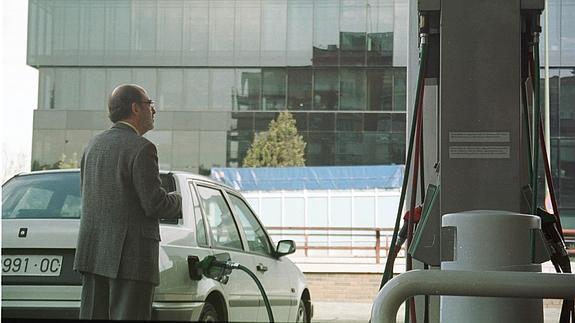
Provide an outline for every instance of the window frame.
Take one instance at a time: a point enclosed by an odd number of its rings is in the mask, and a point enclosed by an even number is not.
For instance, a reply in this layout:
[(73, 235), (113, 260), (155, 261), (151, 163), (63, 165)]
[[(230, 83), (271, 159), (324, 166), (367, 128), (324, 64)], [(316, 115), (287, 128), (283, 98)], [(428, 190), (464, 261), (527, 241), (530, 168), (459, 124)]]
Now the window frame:
[(243, 197), (240, 193), (232, 191), (228, 189), (223, 190), (226, 194), (226, 199), (228, 200), (228, 204), (232, 206), (231, 196), (235, 197), (242, 201), (247, 207), (250, 212), (262, 229), (264, 233), (265, 238), (269, 245), (271, 250), (271, 254), (264, 254), (256, 252), (250, 250), (244, 226), (241, 222), (240, 215), (236, 214), (234, 208), (230, 208), (233, 214), (237, 219), (240, 226), (242, 230), (241, 235), (246, 240), (245, 246), (247, 246), (244, 252), (251, 254), (270, 258), (277, 259), (276, 254), (276, 247), (269, 235), (265, 227), (259, 218), (250, 205)]
[[(247, 253), (246, 247), (247, 243), (244, 234), (243, 229), (231, 207), (228, 199), (224, 189), (220, 186), (209, 182), (203, 181), (193, 180), (194, 188), (198, 196), (198, 200), (209, 242), (209, 248), (214, 249), (228, 250), (229, 251)], [(199, 195), (199, 187), (203, 187), (215, 190), (219, 192), (222, 196), (230, 212), (233, 221), (238, 232), (242, 249), (229, 248), (216, 244), (215, 238), (212, 233), (212, 228), (207, 218), (206, 212), (201, 202), (201, 198)]]

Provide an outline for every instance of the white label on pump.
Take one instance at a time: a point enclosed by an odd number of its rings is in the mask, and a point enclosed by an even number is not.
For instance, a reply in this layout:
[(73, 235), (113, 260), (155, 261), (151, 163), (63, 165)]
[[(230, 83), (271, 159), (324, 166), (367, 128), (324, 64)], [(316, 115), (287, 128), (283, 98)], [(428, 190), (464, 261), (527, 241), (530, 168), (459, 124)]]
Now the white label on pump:
[(510, 146), (449, 146), (449, 157), (452, 159), (506, 159), (510, 158)]
[(510, 142), (510, 132), (449, 132), (449, 142)]

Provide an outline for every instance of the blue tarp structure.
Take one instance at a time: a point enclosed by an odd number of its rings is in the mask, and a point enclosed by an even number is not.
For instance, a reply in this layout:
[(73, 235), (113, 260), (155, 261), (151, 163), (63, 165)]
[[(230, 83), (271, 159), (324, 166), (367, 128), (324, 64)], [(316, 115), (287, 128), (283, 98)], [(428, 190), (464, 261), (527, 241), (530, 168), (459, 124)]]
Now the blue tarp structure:
[(210, 177), (241, 191), (248, 191), (301, 190), (332, 190), (355, 189), (371, 189), (375, 188), (386, 189), (396, 189), (401, 187), (404, 171), (404, 165), (390, 165), (386, 166), (342, 166), (308, 167), (262, 168), (212, 168)]

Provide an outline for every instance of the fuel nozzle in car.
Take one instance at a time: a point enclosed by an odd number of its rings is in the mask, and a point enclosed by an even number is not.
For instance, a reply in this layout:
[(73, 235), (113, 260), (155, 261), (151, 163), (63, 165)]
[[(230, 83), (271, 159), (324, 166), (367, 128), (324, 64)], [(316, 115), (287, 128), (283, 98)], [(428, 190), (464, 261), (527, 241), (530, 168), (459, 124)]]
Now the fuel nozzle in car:
[(234, 269), (238, 269), (248, 274), (255, 282), (259, 289), (265, 304), (268, 315), (269, 322), (273, 323), (274, 321), (273, 314), (269, 300), (261, 283), (255, 274), (248, 268), (238, 263), (231, 261), (231, 256), (227, 253), (223, 253), (204, 257), (201, 261), (197, 256), (192, 256), (188, 257), (189, 268), (190, 272), (190, 279), (199, 280), (204, 276), (215, 280), (226, 285), (231, 274)]
[(232, 262), (229, 253), (221, 253), (223, 254), (211, 255), (204, 258), (199, 262), (198, 266), (204, 276), (218, 281), (226, 285), (229, 280), (229, 276), (233, 269), (239, 268), (239, 264)]

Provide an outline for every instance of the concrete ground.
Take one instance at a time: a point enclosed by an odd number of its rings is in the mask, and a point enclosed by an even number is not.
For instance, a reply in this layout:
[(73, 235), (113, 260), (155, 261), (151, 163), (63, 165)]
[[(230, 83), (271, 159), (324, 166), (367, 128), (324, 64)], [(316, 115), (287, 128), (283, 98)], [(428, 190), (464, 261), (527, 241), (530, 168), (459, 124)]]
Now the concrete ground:
[[(369, 321), (371, 308), (372, 303), (352, 303), (330, 302), (314, 302), (314, 316), (311, 322), (318, 323), (345, 322), (348, 323), (366, 323)], [(544, 323), (558, 323), (559, 321), (560, 307), (546, 307), (544, 311)], [(398, 312), (398, 323), (403, 322), (403, 305)]]

